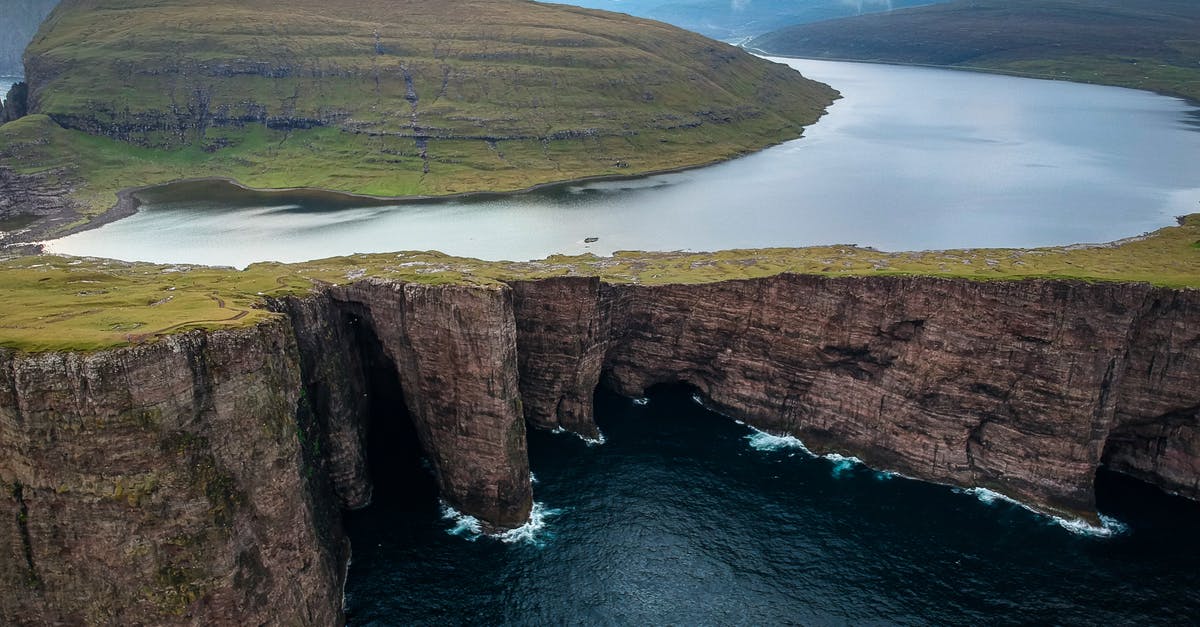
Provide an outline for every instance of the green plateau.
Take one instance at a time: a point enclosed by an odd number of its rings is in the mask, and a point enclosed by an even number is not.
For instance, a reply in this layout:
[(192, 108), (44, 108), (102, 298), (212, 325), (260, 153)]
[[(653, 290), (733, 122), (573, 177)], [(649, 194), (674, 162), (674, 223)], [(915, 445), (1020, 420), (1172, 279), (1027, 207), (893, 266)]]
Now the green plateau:
[(139, 263), (87, 258), (33, 256), (0, 261), (0, 346), (25, 351), (94, 350), (155, 340), (163, 336), (192, 329), (223, 329), (252, 325), (277, 315), (267, 308), (267, 299), (306, 295), (324, 286), (374, 278), (428, 284), (497, 285), (502, 282), (565, 276), (592, 276), (608, 282), (654, 285), (761, 278), (787, 273), (845, 276), (921, 275), (970, 280), (1013, 280), (1043, 278), (1101, 281), (1144, 282), (1172, 288), (1200, 288), (1200, 213), (1180, 218), (1180, 225), (1113, 243), (1030, 249), (980, 249), (891, 253), (853, 246), (828, 246), (793, 249), (730, 250), (711, 253), (620, 252), (611, 257), (557, 256), (531, 262), (491, 262), (453, 257), (435, 252), (409, 252), (348, 256), (295, 264), (261, 263), (242, 269)]
[(1192, 0), (957, 0), (946, 3), (788, 27), (757, 37), (745, 47), (777, 55), (943, 66), (1008, 73), (1025, 76), (1129, 87), (1200, 101), (1200, 3)]
[(40, 236), (52, 236), (83, 226), (114, 205), (119, 190), (197, 177), (226, 177), (255, 188), (312, 187), (388, 198), (516, 191), (551, 182), (606, 176), (624, 176), (710, 164), (800, 136), (837, 96), (835, 90), (731, 46), (657, 22), (581, 8), (516, 0), (394, 1), (266, 0), (65, 0), (48, 17), (24, 54), (30, 115), (0, 127), (0, 170), (66, 191), (77, 215)]

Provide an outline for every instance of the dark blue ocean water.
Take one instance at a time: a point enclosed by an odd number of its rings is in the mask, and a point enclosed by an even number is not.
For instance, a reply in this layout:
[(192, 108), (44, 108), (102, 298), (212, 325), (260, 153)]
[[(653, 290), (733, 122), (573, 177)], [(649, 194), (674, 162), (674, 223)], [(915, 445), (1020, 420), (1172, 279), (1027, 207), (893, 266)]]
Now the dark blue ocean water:
[(1200, 506), (1112, 473), (1101, 473), (1101, 510), (1126, 525), (1124, 532), (1105, 538), (1079, 534), (1012, 503), (877, 472), (849, 461), (814, 457), (783, 441), (763, 437), (694, 403), (686, 390), (667, 389), (654, 394), (645, 405), (602, 392), (597, 398), (597, 415), (607, 443), (590, 447), (574, 436), (531, 432), (529, 446), (542, 527), (507, 541), (476, 535), (462, 519), (445, 518), (428, 475), (414, 453), (375, 449), (376, 503), (347, 519), (354, 552), (347, 588), (348, 617), (353, 625), (475, 624), (686, 625), (717, 624), (1185, 624), (1200, 620)]

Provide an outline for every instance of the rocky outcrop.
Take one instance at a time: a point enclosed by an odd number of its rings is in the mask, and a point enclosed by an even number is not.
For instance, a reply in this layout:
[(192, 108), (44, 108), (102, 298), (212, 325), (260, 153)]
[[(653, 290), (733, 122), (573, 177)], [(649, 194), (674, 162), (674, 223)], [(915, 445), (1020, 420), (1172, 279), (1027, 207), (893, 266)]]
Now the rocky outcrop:
[(227, 622), (338, 623), (345, 548), (337, 510), (368, 505), (373, 490), (365, 446), (379, 420), (410, 420), (446, 504), (481, 519), (492, 530), (515, 527), (527, 520), (532, 502), (525, 425), (599, 436), (591, 406), (597, 384), (637, 397), (656, 384), (688, 382), (716, 409), (773, 433), (796, 435), (816, 450), (856, 455), (875, 467), (954, 485), (989, 487), (1047, 512), (1095, 519), (1093, 480), (1102, 463), (1194, 500), (1200, 496), (1200, 292), (1129, 284), (1039, 280), (992, 282), (915, 277), (778, 277), (684, 285), (607, 284), (592, 276), (437, 286), (368, 278), (271, 304), (282, 316), (253, 328), (207, 334), (194, 331), (153, 344), (94, 353), (0, 354), (0, 517), (0, 622), (205, 624)]
[(416, 427), (420, 443), (432, 466), (442, 498), (454, 508), (475, 516), (492, 529), (512, 528), (523, 524), (531, 514), (532, 494), (521, 402), (518, 392), (516, 334), (510, 290), (504, 287), (434, 286), (369, 280), (330, 290), (330, 298), (357, 314), (353, 320), (370, 328), (396, 372), (405, 403), (404, 411)]
[[(67, 229), (72, 224), (78, 222), (85, 213), (85, 207), (71, 198), (70, 193), (69, 177), (61, 170), (33, 173), (22, 173), (0, 164), (0, 255), (6, 246), (15, 243), (37, 241), (48, 234)], [(8, 156), (0, 147), (0, 159)]]
[(7, 94), (2, 97), (2, 102), (0, 102), (0, 125), (12, 121), (13, 121), (25, 116), (28, 112), (27, 102), (28, 94), (28, 85), (24, 82), (17, 82), (8, 90)]

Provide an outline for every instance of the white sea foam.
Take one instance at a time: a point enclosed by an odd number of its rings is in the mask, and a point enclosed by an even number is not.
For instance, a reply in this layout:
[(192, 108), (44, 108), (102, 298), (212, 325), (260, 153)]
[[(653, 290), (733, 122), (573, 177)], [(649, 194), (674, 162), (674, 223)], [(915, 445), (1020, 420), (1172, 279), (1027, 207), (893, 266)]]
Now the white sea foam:
[(606, 441), (604, 434), (597, 429), (598, 437), (593, 439), (580, 435), (578, 436), (589, 446), (595, 446), (604, 444)]
[(482, 535), (482, 530), (480, 522), (477, 518), (460, 512), (444, 502), (442, 504), (442, 518), (453, 521), (453, 526), (446, 530), (448, 534), (462, 537), (470, 541), (474, 541)]
[(1001, 493), (982, 487), (974, 487), (972, 488), (955, 488), (953, 491), (964, 494), (972, 495), (985, 504), (992, 505), (999, 501), (1023, 507), (1033, 510), (1019, 501)]
[(547, 526), (548, 519), (559, 514), (562, 510), (546, 508), (541, 502), (535, 502), (532, 508), (529, 521), (523, 525), (514, 529), (494, 535), (493, 537), (505, 543), (528, 543), (539, 547), (543, 546), (548, 533)]
[(636, 398), (632, 399), (632, 403), (636, 406), (646, 406), (651, 400), (647, 397)]
[(865, 465), (860, 458), (852, 456), (846, 456), (835, 453), (830, 453), (822, 456), (833, 463), (833, 467), (831, 473), (833, 477), (839, 478), (852, 469), (856, 465)]
[(600, 445), (606, 443), (606, 439), (602, 432), (597, 429), (598, 438), (590, 438), (578, 433), (570, 431), (560, 426), (550, 431), (553, 434), (567, 434), (576, 436), (585, 442), (589, 447)]
[(532, 485), (536, 485), (538, 483), (538, 479), (536, 478), (535, 474), (531, 472), (530, 475), (530, 481)]
[(474, 542), (480, 538), (488, 538), (507, 543), (527, 543), (542, 547), (548, 534), (547, 520), (559, 514), (561, 510), (548, 508), (540, 502), (535, 502), (532, 507), (529, 520), (522, 526), (503, 532), (492, 534), (483, 534), (481, 522), (476, 518), (461, 512), (442, 501), (442, 513), (443, 519), (452, 521), (452, 526), (445, 531), (451, 535), (461, 537), (468, 541)]
[(1081, 519), (1070, 520), (1057, 517), (1053, 517), (1054, 522), (1073, 533), (1081, 535), (1097, 537), (1110, 537), (1123, 534), (1129, 531), (1128, 525), (1114, 518), (1100, 514), (1100, 525), (1095, 525)]
[(701, 407), (706, 407), (704, 399), (699, 393), (693, 393), (691, 397), (692, 401), (698, 405), (703, 406)]
[(1001, 502), (1017, 506), (1044, 518), (1050, 523), (1055, 524), (1072, 533), (1079, 535), (1095, 537), (1111, 537), (1128, 532), (1128, 526), (1116, 519), (1102, 514), (1099, 515), (1100, 521), (1099, 526), (1090, 522), (1079, 518), (1070, 519), (1052, 515), (1038, 510), (1029, 505), (1004, 494), (982, 487), (952, 489), (957, 493), (973, 495), (985, 504), (992, 505)]
[(749, 442), (751, 447), (757, 450), (764, 451), (777, 451), (789, 449), (797, 449), (809, 455), (814, 455), (803, 443), (800, 439), (789, 435), (776, 435), (757, 429), (753, 427), (749, 427), (753, 432), (745, 437)]

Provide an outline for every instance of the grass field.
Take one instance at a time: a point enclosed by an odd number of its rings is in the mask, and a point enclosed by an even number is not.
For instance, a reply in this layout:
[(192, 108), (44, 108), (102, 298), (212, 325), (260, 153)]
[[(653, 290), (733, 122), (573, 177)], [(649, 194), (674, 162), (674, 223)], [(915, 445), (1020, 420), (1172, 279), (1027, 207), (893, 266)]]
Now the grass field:
[(734, 250), (711, 253), (618, 253), (612, 257), (555, 257), (533, 262), (486, 262), (425, 252), (395, 253), (341, 257), (296, 264), (256, 263), (243, 271), (193, 266), (175, 266), (50, 256), (28, 257), (0, 262), (0, 346), (29, 351), (98, 349), (147, 341), (192, 328), (217, 329), (251, 325), (275, 315), (263, 309), (264, 298), (306, 294), (319, 284), (344, 283), (371, 277), (432, 284), (460, 283), (488, 284), (515, 279), (573, 275), (597, 276), (608, 282), (645, 284), (696, 283), (800, 273), (834, 276), (922, 275), (979, 280), (1012, 280), (1038, 278), (1144, 282), (1162, 286), (1200, 288), (1200, 213), (1184, 218), (1179, 226), (1113, 244), (1032, 249), (984, 249), (888, 253), (846, 245), (793, 249)]
[(957, 0), (948, 3), (789, 27), (755, 38), (746, 47), (783, 55), (935, 65), (1007, 72), (1023, 75), (1138, 88), (1200, 101), (1200, 1), (1183, 0)]
[(225, 176), (259, 188), (313, 187), (384, 196), (437, 195), (478, 191), (512, 191), (542, 183), (603, 175), (626, 175), (712, 163), (796, 137), (822, 114), (837, 92), (740, 50), (664, 24), (580, 8), (512, 0), (481, 1), (290, 0), (65, 0), (51, 15), (26, 52), (32, 116), (0, 128), (0, 165), (66, 178), (91, 217), (114, 204), (116, 190), (202, 176)]

